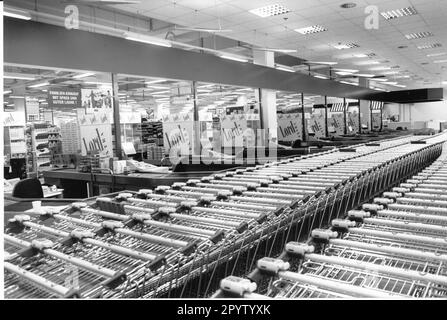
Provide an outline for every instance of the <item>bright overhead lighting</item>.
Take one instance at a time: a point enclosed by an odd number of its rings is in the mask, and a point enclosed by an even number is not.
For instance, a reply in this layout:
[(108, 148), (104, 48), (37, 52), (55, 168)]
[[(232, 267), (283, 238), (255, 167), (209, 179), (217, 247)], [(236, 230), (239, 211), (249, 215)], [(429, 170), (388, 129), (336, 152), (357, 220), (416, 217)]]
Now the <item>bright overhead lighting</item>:
[(366, 58), (369, 56), (366, 54), (354, 54), (353, 56), (357, 58)]
[(427, 54), (427, 57), (435, 57), (445, 55), (447, 54), (447, 52), (439, 52), (441, 53), (437, 53)]
[(224, 59), (236, 61), (241, 62), (248, 62), (248, 59), (240, 58), (234, 56), (224, 55), (219, 56)]
[(447, 81), (442, 81), (443, 86), (444, 85), (447, 85)]
[(37, 79), (33, 77), (18, 75), (6, 74), (2, 77), (5, 79), (9, 79), (24, 80), (35, 80)]
[(85, 74), (81, 74), (73, 76), (72, 77), (72, 78), (77, 79), (83, 78), (95, 75), (95, 73), (83, 73)]
[(138, 42), (154, 45), (165, 47), (172, 47), (172, 45), (169, 41), (162, 39), (154, 37), (145, 36), (137, 34), (126, 33), (125, 35), (125, 39)]
[(160, 90), (167, 89), (169, 88), (165, 86), (159, 86), (147, 85), (146, 87), (148, 88)]
[(360, 46), (354, 43), (350, 43), (344, 44), (338, 43), (340, 44), (333, 45), (333, 47), (339, 50), (346, 49), (356, 48)]
[(170, 91), (168, 90), (164, 90), (160, 91), (152, 92), (151, 95), (162, 94), (170, 93)]
[(339, 62), (334, 62), (318, 61), (305, 61), (306, 64), (328, 65), (337, 65), (338, 63)]
[(407, 85), (397, 84), (394, 86), (398, 87), (405, 88), (406, 86)]
[(147, 81), (145, 83), (146, 85), (151, 84), (159, 83), (167, 81), (164, 79), (157, 79), (159, 80), (155, 80)]
[(328, 77), (320, 75), (314, 75), (315, 78), (324, 79), (328, 79)]
[(431, 43), (433, 44), (429, 44), (421, 45), (417, 46), (418, 49), (423, 50), (437, 48), (442, 46), (442, 44), (440, 43)]
[(302, 28), (300, 28), (293, 30), (304, 35), (318, 33), (323, 32), (328, 30), (324, 27), (320, 25), (315, 25), (313, 26), (306, 27)]
[(369, 78), (373, 77), (376, 75), (370, 74), (364, 74), (356, 73), (355, 76)]
[(249, 12), (256, 15), (260, 17), (268, 17), (280, 15), (290, 12), (290, 10), (280, 4), (274, 4), (266, 6), (250, 10)]
[(383, 82), (384, 84), (391, 85), (395, 85), (398, 83), (396, 82)]
[(421, 32), (406, 34), (405, 37), (409, 40), (420, 39), (429, 37), (433, 36), (433, 33), (426, 31), (422, 32)]
[(380, 62), (378, 61), (371, 60), (373, 61), (364, 61), (356, 63), (358, 65), (375, 65), (380, 64)]
[(391, 67), (383, 66), (379, 67), (375, 67), (368, 69), (374, 71), (387, 70), (391, 70)]
[(88, 81), (83, 82), (86, 84), (94, 85), (107, 86), (111, 86), (111, 83), (102, 82)]
[(351, 72), (338, 71), (336, 72), (335, 73), (342, 76), (353, 75), (353, 73)]
[(4, 95), (12, 93), (12, 91), (11, 90), (7, 90), (3, 92)]
[(387, 90), (377, 87), (373, 88), (375, 90), (381, 91), (385, 91), (386, 93)]
[(410, 78), (410, 76), (408, 75), (399, 75), (394, 77), (397, 79), (398, 78)]
[(374, 81), (384, 82), (389, 81), (385, 78), (374, 78), (369, 80)]
[(49, 85), (51, 83), (47, 82), (44, 82), (40, 83), (28, 86), (30, 88), (36, 88)]
[(282, 53), (295, 53), (298, 51), (295, 49), (289, 49), (271, 48), (259, 48), (255, 47), (254, 50), (265, 51), (277, 52)]
[(25, 96), (20, 96), (13, 95), (9, 96), (9, 98), (16, 99), (23, 99), (24, 97)]
[(205, 85), (201, 85), (196, 88), (207, 88), (215, 86), (214, 84), (207, 84)]
[(447, 59), (443, 59), (445, 60), (438, 60), (432, 61), (435, 63), (446, 63), (447, 61)]
[(294, 69), (282, 66), (277, 66), (276, 69), (283, 71), (290, 72), (294, 73), (295, 71)]
[(350, 82), (344, 81), (340, 81), (340, 83), (342, 83), (350, 85), (359, 86), (357, 85), (359, 84)]
[(414, 7), (408, 7), (404, 8), (383, 12), (381, 12), (381, 14), (386, 20), (390, 20), (395, 19), (406, 16), (416, 15), (418, 13)]
[(352, 69), (347, 69), (335, 68), (333, 69), (341, 72), (350, 73), (355, 73), (359, 71), (360, 70)]
[(394, 75), (400, 73), (397, 71), (386, 71), (388, 72), (384, 72), (381, 74), (386, 75)]
[(118, 93), (118, 96), (127, 96), (127, 93), (121, 92), (123, 93)]
[(31, 20), (31, 15), (27, 12), (20, 10), (9, 8), (4, 8), (4, 10), (3, 15), (9, 17), (25, 20)]

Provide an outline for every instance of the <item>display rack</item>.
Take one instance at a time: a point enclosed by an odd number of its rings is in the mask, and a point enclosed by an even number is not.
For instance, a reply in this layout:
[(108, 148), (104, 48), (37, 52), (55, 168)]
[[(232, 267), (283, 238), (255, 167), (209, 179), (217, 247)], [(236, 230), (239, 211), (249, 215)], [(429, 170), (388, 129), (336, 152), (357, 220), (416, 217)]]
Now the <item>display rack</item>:
[(28, 125), (27, 126), (27, 170), (28, 176), (39, 175), (42, 171), (50, 169), (52, 149), (56, 150), (61, 149), (60, 134), (52, 125), (45, 123), (33, 123)]

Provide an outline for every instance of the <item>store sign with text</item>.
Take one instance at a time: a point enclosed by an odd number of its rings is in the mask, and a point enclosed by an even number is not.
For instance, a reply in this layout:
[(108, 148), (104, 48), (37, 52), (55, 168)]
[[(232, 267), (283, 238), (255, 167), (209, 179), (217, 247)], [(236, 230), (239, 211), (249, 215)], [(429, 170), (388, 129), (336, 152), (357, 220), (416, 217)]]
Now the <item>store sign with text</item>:
[(64, 87), (54, 87), (48, 89), (48, 107), (51, 108), (68, 109), (81, 108), (81, 93), (80, 89)]
[(194, 124), (193, 117), (192, 113), (186, 113), (182, 114), (167, 115), (163, 117), (163, 127), (164, 145), (170, 152), (172, 151), (179, 155), (187, 155), (192, 153), (193, 147), (193, 134)]
[(107, 156), (112, 156), (113, 152), (112, 139), (111, 114), (107, 113), (95, 113), (91, 114), (78, 115), (78, 121), (80, 129), (81, 147), (81, 154), (86, 156), (88, 151), (99, 151), (100, 155)]
[(233, 114), (229, 115), (225, 115), (221, 117), (221, 125), (222, 147), (242, 147), (244, 144), (244, 137), (247, 133), (247, 120), (245, 115), (237, 114)]
[(279, 141), (294, 141), (298, 139), (302, 139), (302, 119), (301, 114), (295, 113), (290, 114), (278, 114), (277, 125), (278, 123), (278, 131), (277, 133)]

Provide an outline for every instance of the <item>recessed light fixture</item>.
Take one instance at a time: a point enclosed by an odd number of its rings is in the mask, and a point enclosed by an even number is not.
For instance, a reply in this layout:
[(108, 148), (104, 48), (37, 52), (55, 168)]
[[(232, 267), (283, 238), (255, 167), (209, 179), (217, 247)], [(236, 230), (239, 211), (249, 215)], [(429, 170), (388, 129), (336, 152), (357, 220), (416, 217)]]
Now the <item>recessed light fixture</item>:
[(447, 54), (447, 52), (439, 52), (441, 53), (437, 53), (427, 54), (427, 57), (435, 57), (445, 55)]
[(431, 44), (420, 45), (416, 47), (421, 50), (436, 48), (440, 47), (443, 45), (440, 43), (433, 43)]
[(338, 71), (336, 72), (335, 73), (342, 76), (352, 75), (354, 73), (350, 72)]
[(397, 9), (384, 12), (381, 12), (381, 15), (387, 20), (397, 19), (398, 18), (408, 16), (415, 15), (418, 13), (414, 7), (407, 7), (405, 8)]
[(280, 15), (290, 12), (290, 10), (280, 4), (274, 4), (266, 6), (255, 9), (250, 10), (249, 12), (254, 14), (260, 17), (268, 17)]
[(320, 75), (314, 75), (315, 78), (324, 79), (328, 79), (328, 77)]
[(295, 29), (295, 31), (304, 35), (309, 34), (311, 34), (323, 32), (328, 30), (324, 27), (320, 25), (316, 25), (308, 27), (307, 27)]
[(344, 81), (340, 81), (338, 82), (350, 85), (358, 86), (358, 84), (356, 83)]
[(376, 75), (370, 74), (362, 74), (356, 73), (354, 76), (360, 77), (371, 78), (375, 76)]
[(419, 39), (425, 38), (433, 36), (433, 33), (426, 31), (422, 32), (421, 32), (406, 34), (405, 36), (408, 40)]
[(295, 71), (295, 70), (289, 67), (283, 66), (276, 66), (276, 69), (283, 71), (291, 72), (294, 73)]
[(359, 71), (360, 70), (352, 69), (347, 69), (335, 68), (333, 69), (341, 72), (354, 73), (355, 73)]
[(397, 79), (404, 78), (410, 78), (410, 76), (408, 75), (399, 75), (394, 77)]
[(13, 95), (9, 96), (9, 98), (16, 99), (23, 99), (24, 97), (25, 96), (20, 96)]
[(447, 59), (443, 59), (445, 60), (436, 60), (432, 62), (436, 63), (447, 63)]
[(159, 83), (167, 81), (164, 79), (158, 79), (156, 80), (146, 81), (145, 83), (146, 85), (151, 84)]
[(374, 81), (384, 82), (389, 81), (385, 78), (374, 78), (369, 80)]
[(11, 90), (7, 90), (3, 92), (4, 95), (12, 93), (12, 91)]
[(378, 61), (371, 60), (369, 61), (364, 61), (356, 63), (358, 65), (376, 65), (381, 63)]
[(393, 86), (398, 87), (404, 88), (407, 87), (405, 86), (407, 85), (397, 84)]
[(352, 2), (347, 2), (349, 3), (344, 3), (340, 5), (340, 7), (346, 9), (353, 8), (357, 6), (357, 4)]
[(339, 63), (335, 62), (321, 61), (305, 61), (305, 64), (309, 64), (326, 65), (336, 65)]
[(72, 78), (77, 79), (78, 79), (91, 76), (96, 74), (94, 73), (83, 73), (85, 74), (81, 74), (73, 76), (72, 77)]
[(237, 57), (228, 55), (221, 55), (220, 57), (224, 59), (236, 61), (241, 62), (248, 62), (248, 59), (242, 58)]
[(354, 43), (348, 43), (344, 44), (338, 43), (340, 44), (333, 45), (333, 47), (339, 50), (346, 49), (357, 48), (360, 46)]
[(400, 73), (397, 71), (386, 71), (388, 72), (384, 72), (381, 74), (386, 75), (394, 75)]

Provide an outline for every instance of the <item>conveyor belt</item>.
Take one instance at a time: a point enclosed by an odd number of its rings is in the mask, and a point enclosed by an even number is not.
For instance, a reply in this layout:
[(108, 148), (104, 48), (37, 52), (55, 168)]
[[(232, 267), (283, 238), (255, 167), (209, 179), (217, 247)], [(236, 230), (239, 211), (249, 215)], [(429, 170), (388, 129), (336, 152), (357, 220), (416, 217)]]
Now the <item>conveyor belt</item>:
[[(244, 273), (252, 267), (255, 257), (261, 254), (271, 254), (282, 249), (284, 240), (298, 234), (306, 236), (312, 227), (319, 226), (371, 197), (437, 158), (441, 152), (441, 142), (446, 139), (444, 134), (432, 137), (409, 137), (387, 140), (373, 146), (359, 145), (346, 150), (333, 150), (319, 154), (269, 163), (246, 169), (240, 169), (169, 186), (160, 186), (153, 190), (141, 190), (137, 193), (124, 192), (115, 197), (100, 197), (93, 203), (74, 203), (67, 209), (60, 212), (45, 212), (18, 215), (9, 221), (6, 230), (5, 249), (8, 253), (5, 283), (6, 298), (73, 296), (114, 298), (125, 297), (207, 296), (215, 289), (213, 285), (224, 275)], [(416, 191), (404, 197), (414, 201), (428, 198), (429, 193)], [(420, 233), (427, 238), (430, 232), (439, 234), (438, 225), (433, 223), (431, 228)], [(383, 220), (401, 222), (401, 217), (388, 214)], [(362, 294), (367, 297), (374, 289), (364, 289)], [(325, 290), (330, 291), (332, 282), (326, 282)], [(445, 221), (431, 216), (432, 222)], [(411, 223), (420, 223), (419, 216)], [(426, 240), (428, 247), (434, 242)], [(71, 269), (69, 276), (63, 272)], [(412, 140), (424, 143), (413, 144)], [(376, 219), (382, 218), (384, 211)]]
[[(368, 203), (363, 204), (358, 210), (348, 210), (343, 219), (334, 218), (329, 229), (314, 229), (306, 242), (289, 242), (285, 245), (283, 253), (277, 258), (264, 257), (258, 260), (254, 271), (248, 274), (246, 279), (232, 276), (223, 279), (214, 297), (241, 297), (250, 298), (254, 295), (265, 298), (344, 298), (348, 297), (365, 298), (447, 298), (447, 202), (442, 200), (447, 196), (447, 190), (441, 190), (437, 187), (431, 189), (428, 181), (440, 179), (447, 171), (447, 152), (445, 144), (442, 155), (426, 169)], [(419, 192), (421, 184), (425, 187), (425, 192)]]

